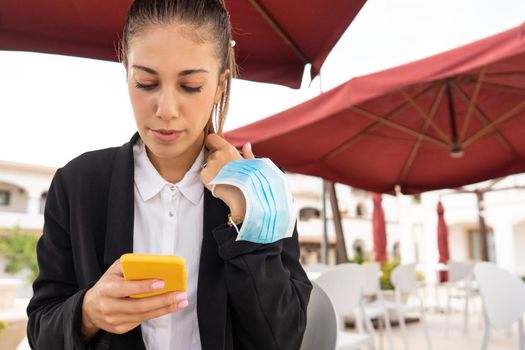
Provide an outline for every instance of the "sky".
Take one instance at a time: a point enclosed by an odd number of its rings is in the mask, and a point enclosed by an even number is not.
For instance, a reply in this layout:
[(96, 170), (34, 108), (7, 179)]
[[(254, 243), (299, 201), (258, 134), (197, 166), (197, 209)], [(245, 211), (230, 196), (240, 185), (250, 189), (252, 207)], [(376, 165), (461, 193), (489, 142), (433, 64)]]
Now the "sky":
[[(124, 69), (117, 63), (63, 56), (20, 52), (0, 51), (0, 160), (57, 167), (65, 165), (68, 161), (86, 151), (120, 145), (128, 141), (136, 130), (127, 92)], [(325, 61), (320, 77), (311, 82), (305, 77), (302, 88), (295, 90), (280, 86), (236, 80), (232, 87), (232, 100), (226, 130), (230, 130), (282, 111), (343, 83), (353, 77), (368, 74), (439, 53), (500, 32), (525, 22), (525, 0), (369, 0)]]

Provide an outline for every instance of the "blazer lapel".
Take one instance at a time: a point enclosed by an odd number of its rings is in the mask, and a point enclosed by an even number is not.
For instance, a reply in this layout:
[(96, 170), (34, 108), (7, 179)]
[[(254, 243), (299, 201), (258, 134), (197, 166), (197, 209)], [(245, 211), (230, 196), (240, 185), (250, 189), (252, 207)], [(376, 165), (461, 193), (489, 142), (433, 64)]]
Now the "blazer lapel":
[[(200, 260), (197, 297), (197, 311), (202, 349), (225, 349), (225, 334), (227, 314), (227, 293), (223, 278), (224, 263), (218, 254), (218, 246), (212, 234), (212, 230), (219, 225), (224, 224), (229, 211), (227, 206), (220, 200), (212, 196), (210, 191), (206, 189), (204, 196), (203, 239)], [(115, 157), (108, 199), (108, 206), (104, 256), (104, 263), (109, 266), (123, 254), (133, 251), (134, 203), (134, 170), (133, 147), (139, 136), (137, 132), (129, 142), (118, 149)], [(142, 338), (139, 326), (133, 339)], [(116, 345), (121, 339), (113, 339), (112, 345)], [(142, 344), (136, 344), (142, 349)]]
[(114, 162), (108, 199), (108, 206), (104, 256), (104, 263), (109, 266), (122, 255), (133, 251), (134, 204), (134, 168), (133, 147), (139, 136), (137, 132), (129, 142), (117, 149)]
[(197, 298), (197, 311), (202, 349), (224, 349), (225, 345), (225, 335), (227, 312), (227, 293), (225, 284), (223, 279), (224, 261), (219, 257), (217, 244), (212, 234), (212, 230), (219, 225), (224, 224), (229, 211), (226, 205), (220, 200), (212, 196), (211, 192), (205, 189), (204, 198), (204, 213), (203, 238), (199, 270)]
[[(133, 251), (134, 213), (134, 169), (133, 146), (139, 137), (137, 132), (129, 142), (117, 149), (114, 162), (108, 198), (107, 224), (106, 229), (104, 256), (104, 263), (109, 266), (122, 255)], [(123, 349), (145, 350), (140, 325), (131, 331), (123, 335), (107, 334), (107, 340), (111, 345), (112, 349)]]

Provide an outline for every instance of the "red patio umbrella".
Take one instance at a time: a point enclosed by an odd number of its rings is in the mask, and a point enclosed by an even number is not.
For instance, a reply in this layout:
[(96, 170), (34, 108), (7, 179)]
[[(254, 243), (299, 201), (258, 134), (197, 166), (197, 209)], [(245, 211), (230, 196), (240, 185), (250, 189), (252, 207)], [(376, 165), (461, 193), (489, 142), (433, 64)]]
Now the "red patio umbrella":
[(450, 188), (525, 171), (525, 25), (435, 56), (377, 73), (357, 78), (300, 105), (271, 117), (227, 133), (226, 137), (238, 146), (250, 140), (257, 155), (270, 157), (288, 171), (318, 176), (333, 181), (376, 192), (393, 193), (397, 184), (403, 193), (417, 193), (428, 190)]
[[(226, 5), (231, 15), (237, 58), (240, 65), (240, 78), (281, 84), (296, 88), (300, 86), (305, 64), (312, 63), (312, 77), (318, 74), (321, 66), (332, 48), (364, 4), (366, 0), (331, 0), (328, 5), (324, 0), (297, 0), (293, 1), (271, 0), (227, 0)], [(131, 2), (130, 0), (46, 0), (26, 0), (22, 3), (17, 1), (2, 1), (0, 5), (0, 50), (15, 50), (62, 54), (107, 60), (117, 60), (115, 49), (122, 31), (126, 12)]]
[[(438, 219), (437, 234), (437, 239), (439, 255), (439, 262), (445, 264), (448, 262), (449, 258), (448, 233), (448, 229), (444, 217), (444, 209), (440, 200), (437, 206)], [(447, 280), (447, 271), (440, 271), (440, 281), (443, 282)]]
[(373, 195), (373, 215), (372, 224), (373, 230), (374, 252), (374, 260), (383, 263), (387, 261), (387, 255), (386, 248), (387, 244), (386, 229), (386, 225), (384, 216), (384, 212), (381, 204), (382, 200), (381, 194), (375, 193)]

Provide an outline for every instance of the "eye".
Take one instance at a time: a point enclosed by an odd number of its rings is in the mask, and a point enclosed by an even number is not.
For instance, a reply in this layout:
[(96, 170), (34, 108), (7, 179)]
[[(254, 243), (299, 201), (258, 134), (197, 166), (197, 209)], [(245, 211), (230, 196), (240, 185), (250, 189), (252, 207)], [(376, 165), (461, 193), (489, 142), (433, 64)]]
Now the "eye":
[(137, 81), (135, 87), (139, 89), (146, 90), (150, 90), (154, 89), (157, 85), (158, 84), (142, 84), (138, 82)]
[(192, 87), (183, 85), (181, 86), (183, 90), (189, 93), (197, 93), (201, 91), (202, 90), (202, 86), (196, 87)]

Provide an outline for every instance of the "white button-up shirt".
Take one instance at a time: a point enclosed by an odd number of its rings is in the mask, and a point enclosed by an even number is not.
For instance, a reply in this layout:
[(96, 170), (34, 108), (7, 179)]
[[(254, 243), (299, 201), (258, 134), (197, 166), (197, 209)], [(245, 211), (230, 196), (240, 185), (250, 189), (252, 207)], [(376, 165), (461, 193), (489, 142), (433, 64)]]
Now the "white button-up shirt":
[(135, 206), (133, 252), (141, 253), (182, 256), (185, 260), (187, 273), (187, 291), (189, 305), (183, 310), (141, 323), (141, 328), (144, 341), (148, 350), (166, 349), (173, 350), (200, 350), (201, 346), (196, 307), (199, 263), (203, 231), (203, 199), (204, 187), (200, 180), (199, 175), (205, 152), (201, 152), (190, 169), (179, 183), (171, 184), (162, 178), (149, 159), (143, 142), (140, 139), (134, 147), (135, 175), (134, 208)]

